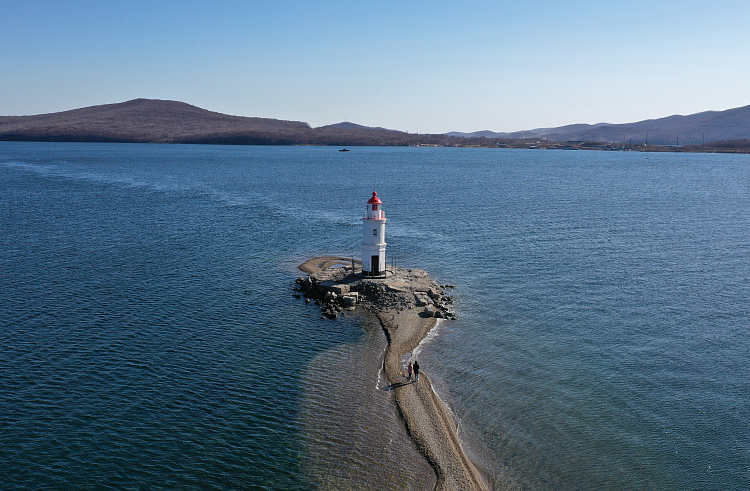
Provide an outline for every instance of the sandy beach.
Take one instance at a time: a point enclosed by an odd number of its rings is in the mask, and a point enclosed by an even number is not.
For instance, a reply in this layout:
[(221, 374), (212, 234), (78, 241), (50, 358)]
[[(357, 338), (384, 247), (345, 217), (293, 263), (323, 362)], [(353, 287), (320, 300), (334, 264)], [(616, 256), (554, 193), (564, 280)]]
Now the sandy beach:
[(357, 306), (372, 312), (378, 319), (386, 335), (388, 343), (384, 363), (384, 370), (399, 414), (409, 436), (436, 473), (436, 490), (487, 490), (487, 485), (475, 467), (467, 457), (458, 438), (456, 422), (446, 406), (433, 389), (428, 375), (421, 370), (419, 382), (408, 381), (400, 359), (415, 349), (435, 325), (436, 318), (426, 315), (423, 309), (414, 304), (415, 292), (433, 291), (437, 285), (424, 271), (396, 269), (391, 276), (381, 279), (358, 280), (351, 272), (352, 260), (348, 258), (332, 257), (318, 257), (301, 264), (299, 269), (313, 276), (316, 281), (346, 284), (352, 287), (382, 293), (365, 295)]

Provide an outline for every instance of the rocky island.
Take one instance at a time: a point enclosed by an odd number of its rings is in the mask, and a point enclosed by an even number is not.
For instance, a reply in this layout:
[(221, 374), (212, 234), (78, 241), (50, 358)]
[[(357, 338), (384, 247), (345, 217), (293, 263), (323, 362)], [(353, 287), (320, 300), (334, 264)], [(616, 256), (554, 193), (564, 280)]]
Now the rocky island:
[(425, 271), (416, 269), (389, 268), (382, 277), (364, 276), (357, 272), (357, 263), (348, 258), (320, 257), (307, 261), (298, 267), (310, 276), (297, 279), (298, 288), (307, 301), (317, 303), (326, 317), (334, 318), (344, 310), (364, 309), (375, 316), (384, 330), (388, 343), (383, 365), (398, 412), (410, 437), (436, 472), (436, 490), (487, 490), (487, 485), (464, 451), (458, 438), (456, 421), (433, 389), (429, 377), (422, 372), (419, 382), (408, 381), (401, 360), (415, 349), (435, 325), (438, 318), (454, 318), (450, 307), (452, 300), (438, 283), (431, 279)]

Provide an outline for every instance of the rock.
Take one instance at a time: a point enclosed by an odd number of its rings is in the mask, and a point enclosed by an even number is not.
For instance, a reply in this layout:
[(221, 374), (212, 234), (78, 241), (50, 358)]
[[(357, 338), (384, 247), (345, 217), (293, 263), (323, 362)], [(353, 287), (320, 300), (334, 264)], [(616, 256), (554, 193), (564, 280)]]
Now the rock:
[(414, 292), (415, 302), (418, 307), (429, 306), (427, 305), (432, 305), (432, 301), (429, 297), (427, 292), (419, 291), (418, 292)]
[(352, 267), (333, 267), (316, 272), (305, 278), (298, 278), (296, 282), (304, 292), (307, 303), (314, 301), (320, 307), (325, 318), (335, 318), (336, 313), (355, 309), (359, 305), (374, 312), (380, 312), (386, 310), (402, 311), (417, 308), (423, 312), (422, 316), (437, 316), (443, 318), (454, 318), (448, 312), (448, 305), (454, 301), (443, 293), (442, 287), (423, 270), (398, 268), (385, 278), (370, 278), (352, 274)]
[(341, 303), (346, 307), (352, 307), (356, 304), (358, 300), (358, 296), (355, 291), (355, 293), (353, 294), (347, 294), (342, 296), (341, 299)]
[(336, 294), (341, 295), (348, 294), (350, 290), (350, 289), (349, 285), (334, 285), (331, 287), (331, 291)]

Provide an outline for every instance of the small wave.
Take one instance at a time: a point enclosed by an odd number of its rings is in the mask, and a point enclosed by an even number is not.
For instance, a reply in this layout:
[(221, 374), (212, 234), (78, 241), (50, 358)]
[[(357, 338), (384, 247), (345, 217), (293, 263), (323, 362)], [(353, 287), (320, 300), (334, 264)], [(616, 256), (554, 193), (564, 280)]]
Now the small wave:
[(383, 378), (385, 353), (386, 353), (388, 347), (385, 345), (382, 350), (379, 358), (381, 362), (376, 379), (375, 389), (379, 391), (382, 384), (381, 383)]
[(397, 225), (390, 225), (388, 228), (387, 234), (393, 237), (406, 237), (420, 239), (429, 239), (444, 242), (450, 238), (438, 232), (423, 230), (407, 226)]
[(80, 180), (98, 183), (124, 185), (128, 187), (151, 187), (158, 190), (168, 190), (180, 187), (174, 184), (154, 183), (134, 176), (105, 174), (72, 167), (67, 162), (63, 161), (53, 164), (37, 164), (26, 162), (21, 162), (14, 161), (1, 164), (7, 168), (19, 169), (28, 172), (44, 176), (75, 180)]
[(51, 165), (45, 165), (33, 164), (25, 162), (15, 161), (1, 162), (0, 164), (2, 167), (25, 170), (25, 171), (38, 173), (41, 174), (49, 174), (58, 169), (58, 166), (50, 164)]
[(446, 323), (444, 319), (437, 319), (435, 326), (431, 329), (422, 341), (411, 352), (404, 355), (401, 358), (402, 365), (405, 366), (410, 362), (414, 361), (422, 351), (423, 348), (435, 340), (443, 330)]

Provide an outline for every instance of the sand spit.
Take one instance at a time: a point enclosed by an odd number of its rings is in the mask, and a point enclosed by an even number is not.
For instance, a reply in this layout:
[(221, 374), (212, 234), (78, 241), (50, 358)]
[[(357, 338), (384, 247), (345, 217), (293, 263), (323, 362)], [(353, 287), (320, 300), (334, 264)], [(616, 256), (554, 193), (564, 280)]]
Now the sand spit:
[(456, 423), (444, 403), (434, 391), (427, 375), (422, 371), (419, 382), (407, 382), (404, 368), (401, 364), (402, 357), (414, 349), (435, 325), (436, 317), (450, 317), (449, 298), (444, 296), (441, 287), (422, 270), (397, 268), (389, 271), (385, 278), (369, 278), (353, 273), (351, 259), (336, 257), (319, 257), (306, 262), (298, 268), (309, 274), (309, 278), (297, 280), (306, 297), (327, 308), (330, 316), (340, 309), (364, 308), (373, 313), (379, 320), (387, 336), (388, 344), (384, 362), (385, 373), (390, 385), (382, 388), (392, 393), (400, 415), (412, 440), (436, 472), (437, 478), (435, 490), (484, 490), (488, 487), (465, 454), (458, 439)]

